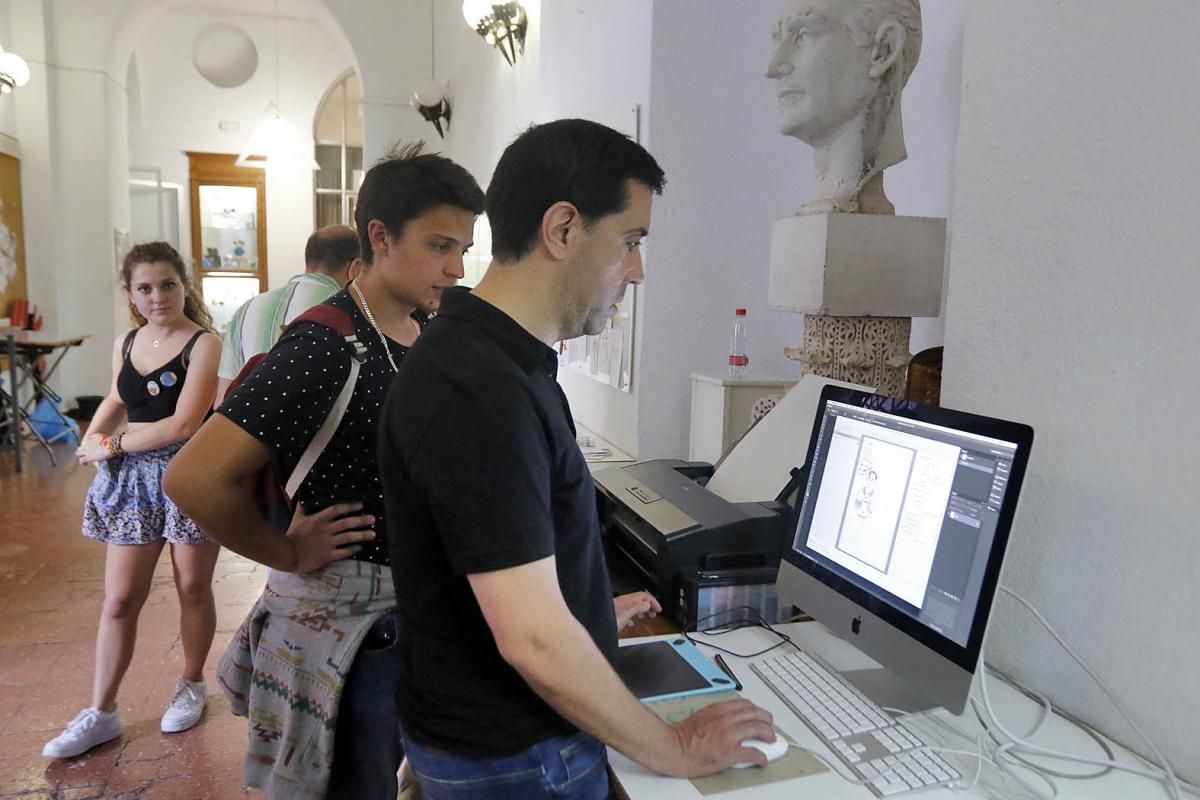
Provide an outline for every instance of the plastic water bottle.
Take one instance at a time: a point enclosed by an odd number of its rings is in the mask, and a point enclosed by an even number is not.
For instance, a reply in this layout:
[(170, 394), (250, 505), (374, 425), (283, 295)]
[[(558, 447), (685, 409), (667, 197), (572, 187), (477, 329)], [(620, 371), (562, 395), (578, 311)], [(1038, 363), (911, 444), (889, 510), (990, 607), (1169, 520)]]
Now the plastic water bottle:
[(743, 377), (750, 360), (747, 355), (746, 336), (746, 329), (747, 311), (743, 308), (735, 309), (735, 315), (728, 360), (729, 377)]

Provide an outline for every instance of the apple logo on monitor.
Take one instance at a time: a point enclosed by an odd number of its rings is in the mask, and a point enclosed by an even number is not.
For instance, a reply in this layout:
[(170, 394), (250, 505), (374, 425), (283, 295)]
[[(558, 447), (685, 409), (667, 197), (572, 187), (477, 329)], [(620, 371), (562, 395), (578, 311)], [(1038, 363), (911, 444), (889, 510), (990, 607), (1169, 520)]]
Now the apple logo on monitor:
[(851, 625), (851, 630), (853, 634), (857, 635), (860, 633), (862, 620), (861, 616), (853, 618)]

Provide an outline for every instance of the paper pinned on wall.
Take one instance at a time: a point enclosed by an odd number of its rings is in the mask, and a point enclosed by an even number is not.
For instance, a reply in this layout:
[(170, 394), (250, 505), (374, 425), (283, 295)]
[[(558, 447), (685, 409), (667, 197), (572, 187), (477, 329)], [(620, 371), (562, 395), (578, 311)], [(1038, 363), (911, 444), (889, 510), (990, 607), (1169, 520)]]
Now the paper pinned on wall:
[(802, 377), (775, 407), (734, 446), (706, 485), (707, 489), (730, 502), (757, 502), (773, 499), (788, 482), (791, 468), (802, 466), (806, 456), (815, 415), (822, 389), (826, 384), (865, 391), (874, 391), (867, 387), (810, 374)]
[(608, 369), (609, 385), (614, 388), (624, 389), (622, 381), (622, 373), (624, 353), (624, 334), (620, 328), (612, 328), (609, 332), (610, 359)]

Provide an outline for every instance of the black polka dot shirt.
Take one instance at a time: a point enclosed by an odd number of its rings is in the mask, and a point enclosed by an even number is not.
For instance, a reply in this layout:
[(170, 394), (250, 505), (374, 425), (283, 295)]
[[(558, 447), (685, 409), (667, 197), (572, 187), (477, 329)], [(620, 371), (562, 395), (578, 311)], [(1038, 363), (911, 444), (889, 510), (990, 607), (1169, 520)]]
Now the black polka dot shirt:
[[(301, 324), (280, 339), (258, 368), (228, 395), (218, 411), (274, 452), (283, 475), (290, 475), (314, 435), (328, 415), (349, 373), (349, 356), (344, 340), (332, 329), (313, 323)], [(360, 370), (351, 402), (334, 436), (302, 484), (295, 498), (311, 514), (340, 502), (363, 502), (363, 513), (374, 515), (377, 538), (364, 544), (355, 558), (385, 565), (389, 563), (385, 535), (385, 510), (376, 454), (376, 435), (383, 402), (394, 375), (382, 342), (345, 289), (325, 302), (351, 315), (358, 339), (366, 345), (367, 357)], [(398, 365), (408, 349), (389, 339), (387, 344)], [(423, 325), (426, 319), (417, 312), (418, 322)]]

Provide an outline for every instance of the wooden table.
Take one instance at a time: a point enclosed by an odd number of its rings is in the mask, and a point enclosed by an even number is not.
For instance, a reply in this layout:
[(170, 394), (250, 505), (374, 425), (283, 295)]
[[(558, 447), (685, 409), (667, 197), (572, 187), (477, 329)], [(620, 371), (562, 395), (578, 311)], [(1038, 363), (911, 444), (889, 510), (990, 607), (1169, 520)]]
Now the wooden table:
[[(61, 397), (48, 386), (47, 382), (54, 373), (70, 348), (81, 345), (90, 335), (64, 335), (49, 331), (29, 331), (11, 328), (0, 329), (0, 335), (4, 336), (10, 378), (9, 419), (15, 451), (16, 471), (22, 471), (22, 455), (20, 437), (20, 423), (29, 418), (29, 408), (33, 406), (40, 395), (45, 395), (61, 403)], [(39, 375), (32, 365), (40, 356), (52, 356), (57, 350), (57, 354), (44, 375)], [(20, 402), (20, 389), (28, 382), (32, 382), (34, 389), (25, 405)], [(56, 462), (48, 442), (35, 430), (34, 435), (50, 456), (51, 462)]]

